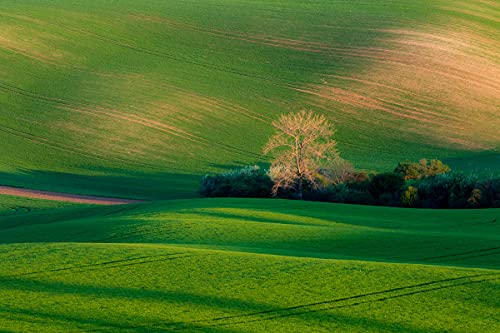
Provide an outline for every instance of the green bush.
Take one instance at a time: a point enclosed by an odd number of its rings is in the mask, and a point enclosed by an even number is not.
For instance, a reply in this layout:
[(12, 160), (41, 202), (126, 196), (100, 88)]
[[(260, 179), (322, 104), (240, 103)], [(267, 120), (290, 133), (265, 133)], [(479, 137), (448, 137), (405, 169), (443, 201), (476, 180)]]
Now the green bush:
[(417, 182), (413, 185), (418, 189), (418, 198), (419, 206), (430, 208), (495, 208), (500, 207), (500, 179), (492, 177), (481, 179), (474, 175), (452, 174), (441, 174)]
[(409, 186), (403, 193), (401, 197), (401, 201), (404, 206), (409, 207), (415, 207), (418, 197), (418, 189), (412, 186)]
[(394, 172), (399, 174), (406, 180), (416, 180), (428, 177), (432, 177), (441, 174), (447, 173), (451, 171), (450, 167), (439, 160), (435, 159), (431, 160), (429, 164), (428, 159), (421, 159), (418, 164), (410, 161), (400, 162), (394, 170)]
[(452, 206), (457, 205), (460, 200), (460, 196), (453, 195), (453, 187), (462, 180), (457, 179), (455, 175), (440, 175), (435, 177), (424, 179), (415, 184), (418, 190), (419, 196), (419, 205), (426, 208), (448, 208), (451, 201)]
[(401, 195), (393, 193), (387, 192), (381, 194), (376, 202), (376, 205), (387, 206), (401, 206), (400, 196)]
[[(430, 171), (419, 179), (404, 180), (404, 176), (400, 173), (383, 173), (369, 177), (366, 173), (352, 172), (338, 184), (331, 182), (327, 186), (316, 188), (309, 186), (304, 187), (304, 200), (357, 204), (413, 207), (436, 208), (500, 208), (500, 179), (492, 176), (480, 178), (476, 176), (457, 173), (441, 173), (433, 174), (447, 169), (436, 160), (430, 163), (422, 162), (420, 166), (427, 165)], [(273, 182), (267, 172), (257, 166), (253, 166), (216, 175), (207, 175), (202, 178), (200, 192), (203, 196), (212, 197), (244, 197), (267, 198), (272, 196)], [(277, 195), (281, 198), (295, 198), (295, 192), (291, 190), (280, 189)]]
[(467, 201), (468, 206), (472, 208), (476, 208), (480, 206), (481, 203), (482, 193), (480, 189), (474, 188), (471, 193)]
[(476, 182), (475, 187), (476, 188), (481, 191), (481, 197), (479, 200), (479, 207), (483, 207), (500, 208), (500, 179), (492, 177), (487, 177)]
[(433, 159), (428, 165), (426, 164), (425, 172), (425, 176), (428, 177), (436, 176), (436, 175), (449, 173), (452, 169), (450, 167), (439, 160)]
[(384, 195), (383, 200), (387, 201), (389, 193), (394, 197), (398, 196), (405, 182), (403, 178), (400, 174), (396, 173), (384, 173), (373, 176), (368, 185), (368, 191), (372, 194), (375, 199), (381, 199), (381, 196)]
[(366, 190), (359, 190), (351, 188), (349, 184), (343, 183), (335, 186), (330, 186), (326, 188), (312, 192), (308, 192), (304, 198), (307, 200), (316, 201), (330, 202), (341, 203), (358, 204), (367, 205), (375, 205), (377, 202), (370, 193)]
[(400, 162), (394, 170), (394, 172), (400, 174), (405, 180), (416, 179), (420, 179), (422, 176), (422, 167), (420, 164), (411, 162), (410, 161), (406, 161), (404, 162)]
[(261, 198), (271, 197), (273, 182), (266, 171), (257, 166), (253, 166), (214, 175), (206, 175), (201, 179), (200, 194), (207, 197), (238, 197)]
[(469, 176), (460, 174), (456, 174), (449, 178), (451, 182), (450, 187), (450, 194), (448, 202), (448, 208), (465, 208), (469, 207), (468, 200), (471, 195), (475, 187), (476, 179), (474, 176)]

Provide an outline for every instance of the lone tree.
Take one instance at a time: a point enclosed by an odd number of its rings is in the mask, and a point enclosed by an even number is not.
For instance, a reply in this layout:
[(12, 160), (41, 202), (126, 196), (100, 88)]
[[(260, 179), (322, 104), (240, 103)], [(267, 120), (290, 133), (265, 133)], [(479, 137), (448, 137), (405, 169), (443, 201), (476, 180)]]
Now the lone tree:
[(315, 189), (319, 188), (322, 184), (317, 180), (321, 170), (328, 169), (339, 157), (336, 147), (336, 142), (333, 138), (336, 128), (322, 115), (317, 115), (310, 111), (300, 111), (300, 112), (283, 115), (276, 121), (272, 123), (277, 132), (264, 147), (264, 154), (273, 153), (275, 157), (270, 169), (270, 175), (274, 182), (273, 192), (275, 196), (279, 189), (295, 189), (298, 198), (302, 200), (304, 183)]

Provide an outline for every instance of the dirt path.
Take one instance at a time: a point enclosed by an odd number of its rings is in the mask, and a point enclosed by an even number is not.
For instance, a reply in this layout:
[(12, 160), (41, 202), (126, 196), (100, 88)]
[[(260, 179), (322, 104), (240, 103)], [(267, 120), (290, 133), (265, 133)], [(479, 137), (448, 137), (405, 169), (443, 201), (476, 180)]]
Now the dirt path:
[(13, 187), (7, 186), (0, 186), (0, 194), (10, 195), (24, 197), (41, 199), (59, 201), (78, 203), (92, 204), (107, 205), (116, 205), (134, 203), (141, 202), (138, 200), (134, 200), (114, 198), (102, 197), (80, 195), (34, 190)]

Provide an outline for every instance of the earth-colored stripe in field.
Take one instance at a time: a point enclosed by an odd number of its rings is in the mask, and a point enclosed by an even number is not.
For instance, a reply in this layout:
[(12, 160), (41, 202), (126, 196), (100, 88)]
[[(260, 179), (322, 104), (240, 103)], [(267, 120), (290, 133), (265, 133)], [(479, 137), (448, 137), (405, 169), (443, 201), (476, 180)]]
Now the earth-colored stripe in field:
[(137, 200), (114, 198), (79, 195), (45, 191), (33, 190), (21, 188), (12, 187), (8, 186), (0, 186), (0, 194), (17, 196), (49, 200), (69, 202), (78, 203), (93, 204), (106, 205), (114, 205), (127, 204), (140, 202), (142, 201)]

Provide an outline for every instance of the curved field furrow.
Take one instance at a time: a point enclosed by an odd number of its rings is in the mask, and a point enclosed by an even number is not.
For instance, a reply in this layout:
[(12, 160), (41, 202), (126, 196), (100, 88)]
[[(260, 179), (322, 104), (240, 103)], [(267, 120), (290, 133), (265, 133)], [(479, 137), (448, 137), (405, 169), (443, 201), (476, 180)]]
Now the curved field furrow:
[[(472, 284), (500, 280), (499, 274), (494, 274), (492, 278), (472, 279), (486, 276), (491, 274), (468, 276), (458, 278), (435, 281), (415, 285), (396, 288), (366, 294), (356, 295), (339, 299), (309, 304), (305, 304), (283, 309), (270, 310), (237, 316), (233, 316), (214, 318), (208, 321), (203, 321), (199, 327), (211, 327), (246, 324), (284, 318), (293, 316), (297, 316), (348, 307), (356, 306), (369, 303), (380, 302), (396, 298), (411, 296), (423, 293)], [(201, 322), (188, 322), (184, 323), (172, 323), (173, 330), (177, 331), (181, 330), (192, 329), (192, 324)], [(430, 288), (419, 288), (422, 287), (454, 281), (462, 280), (468, 278), (468, 281)], [(362, 299), (354, 303), (343, 305), (344, 304), (331, 306), (331, 304), (341, 303), (357, 299)], [(410, 289), (410, 291), (394, 295), (392, 293), (401, 291)], [(189, 328), (175, 327), (175, 326), (189, 324)], [(381, 296), (374, 299), (364, 300), (365, 298), (369, 298), (372, 296)], [(243, 318), (252, 318), (248, 320), (240, 320)], [(235, 319), (241, 321), (231, 321)]]
[[(184, 131), (160, 122), (130, 114), (124, 114), (118, 113), (99, 107), (92, 109), (59, 98), (56, 98), (35, 94), (19, 88), (8, 85), (4, 83), (0, 82), (0, 89), (7, 90), (30, 98), (34, 98), (42, 101), (61, 104), (61, 108), (68, 111), (90, 115), (96, 117), (106, 118), (106, 116), (115, 118), (123, 121), (130, 122), (154, 129), (192, 142), (206, 146), (217, 145), (225, 149), (241, 154), (260, 157), (261, 156), (250, 151), (247, 151), (219, 142), (210, 141), (201, 137), (188, 133)], [(211, 107), (215, 105), (209, 102), (204, 102)], [(233, 106), (230, 110), (237, 110)], [(99, 111), (92, 111), (94, 110), (101, 110)], [(207, 110), (212, 110), (211, 108)]]
[(499, 333), (500, 265), (499, 209), (457, 210), (408, 209), (285, 200), (220, 198), (198, 199), (200, 175), (256, 164), (266, 168), (272, 157), (263, 155), (262, 148), (273, 133), (272, 122), (283, 114), (305, 109), (326, 115), (333, 123), (340, 155), (368, 173), (393, 170), (399, 161), (439, 158), (457, 171), (497, 174), (500, 145), (500, 2), (491, 0), (269, 1), (252, 0), (160, 1), (5, 0), (0, 12), (0, 332), (204, 332), (209, 333), (318, 332)]
[[(6, 127), (0, 126), (0, 131), (4, 132), (29, 141), (36, 144), (45, 146), (70, 154), (74, 154), (82, 156), (91, 158), (92, 159), (105, 160), (109, 159), (118, 161), (124, 164), (134, 166), (140, 166), (155, 170), (162, 170), (156, 165), (143, 163), (131, 160), (128, 160), (120, 157), (110, 156), (103, 157), (101, 154), (93, 154), (88, 152), (84, 149), (75, 148), (74, 146), (52, 141), (45, 138), (36, 136), (30, 133), (21, 131)], [(171, 166), (168, 168), (176, 168)]]
[(16, 278), (25, 277), (36, 278), (54, 275), (60, 276), (64, 274), (75, 274), (84, 273), (97, 270), (109, 269), (141, 265), (178, 259), (192, 257), (192, 255), (187, 255), (184, 253), (172, 253), (172, 254), (161, 256), (146, 256), (127, 259), (96, 263), (95, 264), (60, 268), (44, 271), (32, 272), (8, 276), (6, 278)]
[[(423, 261), (428, 261), (441, 260), (445, 259), (447, 260), (451, 257), (461, 257), (467, 255), (476, 254), (498, 250), (500, 249), (500, 247), (495, 247), (491, 248), (477, 250), (464, 252), (460, 253), (438, 256), (420, 259)], [(486, 255), (498, 254), (497, 253), (497, 252), (493, 253), (487, 253)]]
[[(458, 131), (462, 131), (466, 129), (465, 125), (459, 123), (455, 125), (443, 119), (450, 118), (443, 115), (437, 114), (431, 111), (424, 110), (419, 108), (410, 107), (380, 98), (373, 99), (369, 97), (350, 91), (345, 91), (341, 89), (332, 87), (324, 88), (322, 85), (313, 90), (296, 89), (298, 91), (325, 99), (330, 101), (334, 101), (349, 107), (343, 110), (357, 115), (357, 117), (363, 117), (366, 115), (355, 111), (359, 109), (371, 110), (369, 112), (380, 111), (395, 116), (412, 120), (434, 126), (439, 126), (441, 134), (448, 132), (448, 140), (457, 139), (453, 137)], [(475, 148), (485, 148), (480, 145), (474, 145)], [(435, 118), (426, 118), (435, 115)], [(452, 119), (456, 122), (458, 120)]]
[[(100, 41), (124, 48), (147, 55), (165, 58), (171, 60), (209, 69), (217, 71), (255, 79), (279, 86), (288, 86), (278, 81), (272, 80), (264, 76), (256, 75), (250, 72), (242, 72), (229, 67), (217, 65), (206, 62), (201, 62), (185, 57), (178, 57), (162, 50), (158, 50), (145, 48), (134, 45), (132, 40), (125, 39), (122, 41), (112, 37), (104, 36), (86, 30), (73, 27), (57, 22), (46, 22), (45, 20), (44, 24), (54, 25), (75, 33), (94, 38)], [(33, 18), (27, 16), (15, 16), (22, 20), (28, 19), (29, 20)], [(5, 15), (5, 13), (0, 13), (1, 15)]]
[[(50, 151), (72, 169), (66, 170), (42, 157), (51, 147), (25, 141), (32, 155), (15, 153), (15, 157), (28, 169), (81, 174), (77, 166), (88, 165), (85, 156), (104, 155), (93, 163), (97, 172), (105, 167), (122, 173), (150, 171), (142, 176), (153, 183), (159, 171), (197, 175), (248, 164), (267, 163), (260, 150), (272, 131), (271, 122), (283, 113), (304, 109), (325, 113), (337, 126), (338, 146), (343, 156), (359, 167), (370, 170), (385, 170), (406, 159), (437, 158), (459, 161), (452, 168), (474, 168), (474, 155), (495, 154), (498, 148), (500, 78), (498, 33), (493, 22), (495, 7), (489, 4), (460, 2), (452, 12), (449, 0), (440, 0), (432, 4), (413, 3), (389, 4), (385, 1), (369, 4), (322, 1), (304, 4), (294, 1), (287, 3), (171, 3), (136, 4), (90, 2), (86, 4), (77, 4), (71, 1), (66, 4), (7, 4), (0, 12), (0, 56), (2, 125), (63, 145), (66, 151), (74, 141), (79, 154), (66, 154), (61, 148)], [(170, 197), (174, 190), (163, 183), (154, 188), (155, 196)], [(117, 196), (126, 194), (127, 180), (120, 186), (109, 180)], [(11, 142), (6, 143), (4, 156), (16, 151)], [(44, 188), (57, 190), (60, 186), (46, 180)], [(4, 174), (9, 184), (27, 186), (13, 180), (10, 175)], [(466, 15), (463, 11), (477, 10), (480, 16)]]

